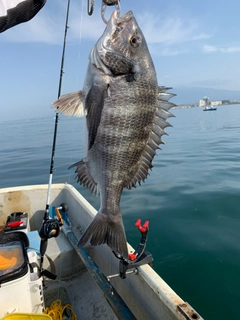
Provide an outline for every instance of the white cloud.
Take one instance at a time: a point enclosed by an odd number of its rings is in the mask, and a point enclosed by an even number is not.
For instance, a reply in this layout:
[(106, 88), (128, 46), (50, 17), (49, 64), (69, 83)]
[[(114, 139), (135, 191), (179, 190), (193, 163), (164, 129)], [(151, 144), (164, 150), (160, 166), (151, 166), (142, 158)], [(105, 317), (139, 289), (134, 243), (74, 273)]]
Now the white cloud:
[(204, 45), (203, 48), (203, 52), (206, 53), (220, 52), (225, 53), (233, 53), (240, 52), (240, 46), (234, 46), (222, 47), (218, 47), (210, 45)]
[(216, 47), (215, 47), (211, 45), (204, 45), (203, 48), (203, 52), (207, 53), (216, 52), (217, 51)]
[(151, 53), (160, 56), (175, 56), (188, 53), (195, 49), (192, 48), (195, 47), (203, 40), (211, 38), (214, 35), (211, 33), (206, 33), (201, 30), (201, 25), (198, 24), (197, 20), (193, 19), (189, 19), (173, 15), (172, 13), (171, 16), (166, 15), (162, 16), (158, 14), (145, 13), (140, 16), (137, 16), (137, 20), (144, 34), (149, 47)]
[(233, 47), (224, 48), (224, 52), (230, 53), (239, 52), (240, 52), (240, 46), (231, 46)]
[(195, 41), (212, 37), (212, 34), (203, 33), (198, 31), (199, 27), (197, 22), (195, 20), (191, 20), (187, 21), (179, 17), (163, 17), (159, 15), (155, 15), (148, 13), (146, 13), (138, 17), (138, 22), (142, 29), (148, 43), (157, 44), (163, 44), (167, 46), (180, 43), (187, 42)]
[(189, 52), (189, 51), (186, 47), (184, 48), (175, 48), (172, 46), (167, 46), (161, 45), (163, 46), (156, 44), (151, 44), (147, 47), (149, 47), (149, 51), (152, 52), (150, 53), (159, 56), (175, 56)]

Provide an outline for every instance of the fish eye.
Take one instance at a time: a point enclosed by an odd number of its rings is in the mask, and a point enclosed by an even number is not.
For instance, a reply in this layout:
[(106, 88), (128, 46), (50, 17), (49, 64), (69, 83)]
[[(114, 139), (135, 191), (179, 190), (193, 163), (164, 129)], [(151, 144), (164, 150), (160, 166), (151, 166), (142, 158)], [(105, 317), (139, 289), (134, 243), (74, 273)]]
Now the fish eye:
[(130, 39), (130, 44), (134, 47), (138, 47), (141, 42), (141, 38), (139, 36), (135, 35)]

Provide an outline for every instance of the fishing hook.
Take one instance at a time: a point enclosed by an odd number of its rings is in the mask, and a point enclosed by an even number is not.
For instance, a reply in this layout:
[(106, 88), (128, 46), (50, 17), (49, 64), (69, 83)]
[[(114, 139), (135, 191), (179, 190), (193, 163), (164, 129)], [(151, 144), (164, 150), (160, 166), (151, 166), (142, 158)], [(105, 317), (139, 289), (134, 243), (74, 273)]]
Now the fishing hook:
[(92, 15), (92, 14), (94, 10), (94, 6), (95, 0), (88, 0), (88, 15)]
[[(120, 13), (120, 0), (102, 0), (102, 4), (101, 13), (102, 19), (106, 25), (107, 23), (107, 21), (104, 16), (105, 14), (106, 8), (107, 6), (111, 6), (115, 5), (116, 9), (118, 12), (119, 15)], [(88, 15), (92, 16), (94, 9), (95, 0), (88, 0)]]
[(106, 7), (107, 6), (111, 6), (115, 5), (117, 12), (118, 10), (118, 15), (120, 15), (120, 0), (102, 0), (102, 4), (101, 13), (102, 19), (106, 25), (107, 23), (107, 21), (104, 16), (105, 15)]

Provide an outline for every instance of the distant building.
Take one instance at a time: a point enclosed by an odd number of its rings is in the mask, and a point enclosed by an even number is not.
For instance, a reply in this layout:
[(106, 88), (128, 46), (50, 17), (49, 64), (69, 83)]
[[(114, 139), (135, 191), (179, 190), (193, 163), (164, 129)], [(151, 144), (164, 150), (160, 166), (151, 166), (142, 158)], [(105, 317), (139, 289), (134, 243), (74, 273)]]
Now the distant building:
[(222, 105), (222, 101), (215, 101), (211, 102), (211, 105), (213, 106)]
[(209, 97), (206, 96), (199, 100), (199, 104), (198, 102), (199, 107), (205, 106), (210, 104), (210, 100)]
[(228, 105), (230, 101), (228, 100), (222, 100), (222, 104), (224, 104)]

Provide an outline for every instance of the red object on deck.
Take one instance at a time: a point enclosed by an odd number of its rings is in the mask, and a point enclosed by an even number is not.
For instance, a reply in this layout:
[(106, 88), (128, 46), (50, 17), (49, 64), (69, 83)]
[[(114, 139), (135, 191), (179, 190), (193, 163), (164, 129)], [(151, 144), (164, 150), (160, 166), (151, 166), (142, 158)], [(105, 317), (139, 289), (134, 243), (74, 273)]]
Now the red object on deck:
[(21, 226), (23, 223), (23, 221), (15, 221), (13, 222), (9, 222), (7, 225), (7, 227), (11, 228), (15, 228)]

